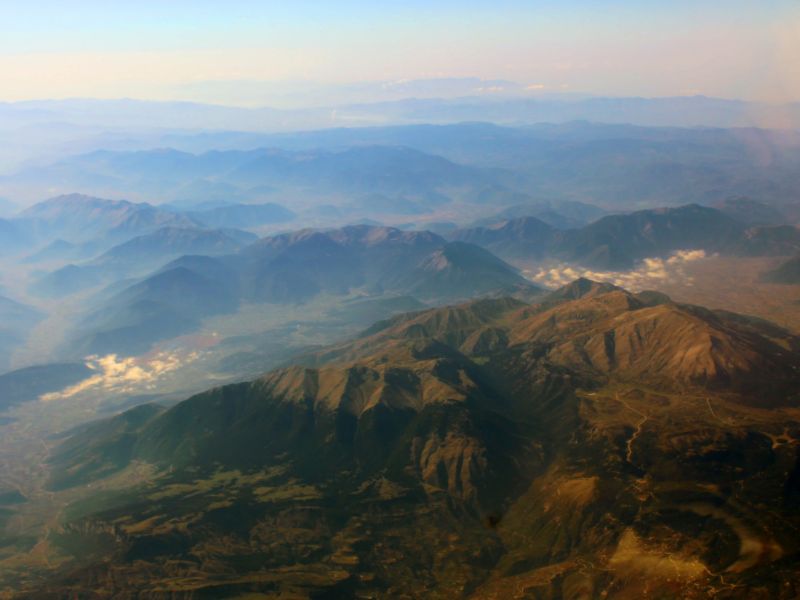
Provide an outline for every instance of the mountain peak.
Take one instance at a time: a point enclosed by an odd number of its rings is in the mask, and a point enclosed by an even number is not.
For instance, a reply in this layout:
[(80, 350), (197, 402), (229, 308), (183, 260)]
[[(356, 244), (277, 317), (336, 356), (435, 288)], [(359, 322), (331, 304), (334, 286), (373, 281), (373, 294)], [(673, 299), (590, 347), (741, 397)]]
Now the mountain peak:
[(607, 282), (599, 282), (583, 277), (581, 277), (559, 288), (547, 295), (547, 301), (573, 300), (605, 294), (614, 291), (620, 291), (623, 289)]
[(57, 211), (78, 208), (84, 209), (107, 208), (121, 208), (134, 206), (135, 203), (125, 200), (114, 200), (101, 198), (79, 193), (71, 193), (52, 197), (37, 203), (21, 212), (19, 216), (26, 217), (36, 217), (48, 215), (53, 211)]
[[(796, 378), (795, 368), (800, 358), (800, 341), (787, 331), (768, 329), (754, 321), (698, 307), (667, 302), (647, 303), (619, 287), (605, 293), (596, 288), (595, 294), (590, 292), (576, 299), (563, 301), (549, 308), (546, 301), (542, 306), (545, 310), (520, 312), (522, 319), (514, 325), (508, 342), (513, 345), (547, 348), (546, 354), (548, 362), (579, 371), (627, 380), (650, 381), (666, 390), (683, 384), (751, 393), (759, 388), (759, 402), (796, 402), (792, 394), (787, 394), (787, 383)], [(583, 283), (576, 287), (591, 291), (591, 286)], [(765, 378), (772, 383), (768, 386), (763, 385)]]

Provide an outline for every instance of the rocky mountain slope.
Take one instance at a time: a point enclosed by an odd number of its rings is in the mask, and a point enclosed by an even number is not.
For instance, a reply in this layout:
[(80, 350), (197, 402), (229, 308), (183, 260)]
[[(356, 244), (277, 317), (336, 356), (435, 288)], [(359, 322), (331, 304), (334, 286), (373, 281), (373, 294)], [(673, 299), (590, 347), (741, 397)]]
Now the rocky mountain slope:
[(800, 339), (767, 322), (673, 302), (659, 293), (632, 294), (612, 286), (580, 280), (532, 304), (503, 297), (420, 311), (378, 323), (353, 340), (315, 353), (252, 382), (216, 388), (169, 408), (147, 405), (76, 431), (51, 454), (51, 489), (72, 502), (40, 551), (50, 552), (52, 566), (24, 576), (31, 593), (112, 594), (133, 591), (155, 597), (190, 598), (255, 594), (298, 597), (554, 598), (571, 597), (794, 598), (798, 593), (800, 478)]

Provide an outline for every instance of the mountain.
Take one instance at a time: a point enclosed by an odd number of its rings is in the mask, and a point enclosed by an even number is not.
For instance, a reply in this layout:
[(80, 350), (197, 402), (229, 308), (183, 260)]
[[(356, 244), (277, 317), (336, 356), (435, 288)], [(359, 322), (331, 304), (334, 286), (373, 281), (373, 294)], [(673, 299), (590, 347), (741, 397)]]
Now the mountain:
[(404, 232), (396, 229), (361, 225), (329, 231), (307, 230), (262, 239), (244, 252), (250, 261), (245, 274), (251, 294), (262, 301), (295, 302), (306, 300), (324, 291), (343, 294), (352, 289), (363, 287), (377, 293), (403, 287), (403, 279), (419, 262), (447, 243), (442, 238), (428, 232)]
[(90, 354), (140, 354), (146, 352), (154, 342), (190, 332), (198, 328), (203, 318), (216, 314), (234, 312), (239, 304), (237, 280), (223, 269), (222, 276), (207, 266), (216, 264), (212, 257), (196, 257), (191, 268), (180, 260), (169, 264), (157, 273), (122, 290), (112, 296), (100, 307), (90, 312), (76, 327), (64, 350), (75, 356), (84, 356)]
[[(791, 216), (785, 206), (797, 202), (800, 187), (798, 135), (781, 124), (780, 129), (758, 129), (749, 121), (731, 129), (709, 127), (710, 123), (732, 122), (706, 108), (718, 101), (711, 99), (601, 99), (560, 103), (559, 115), (551, 114), (546, 101), (529, 99), (515, 106), (485, 98), (457, 101), (417, 100), (372, 107), (382, 115), (377, 119), (355, 106), (349, 122), (343, 107), (335, 111), (314, 109), (329, 129), (269, 135), (251, 131), (263, 113), (244, 110), (244, 130), (175, 132), (173, 124), (184, 117), (172, 117), (168, 132), (132, 132), (86, 136), (78, 147), (71, 131), (51, 155), (63, 157), (63, 144), (70, 140), (73, 156), (56, 160), (55, 164), (25, 168), (0, 180), (0, 193), (21, 201), (78, 190), (88, 194), (184, 204), (211, 202), (249, 203), (279, 200), (274, 191), (313, 191), (318, 195), (383, 193), (390, 196), (421, 188), (413, 181), (419, 172), (408, 166), (417, 159), (403, 155), (402, 148), (428, 155), (428, 172), (438, 173), (436, 187), (449, 187), (463, 176), (451, 173), (453, 164), (470, 181), (459, 190), (473, 202), (483, 189), (508, 189), (494, 197), (503, 203), (483, 205), (497, 212), (507, 205), (542, 201), (581, 201), (617, 211), (690, 203), (709, 205), (729, 196), (755, 198)], [(635, 126), (629, 124), (642, 107), (668, 106), (678, 117), (670, 127)], [(684, 107), (705, 104), (703, 127), (682, 123)], [(616, 114), (613, 123), (580, 115), (579, 105), (598, 115)], [(517, 109), (537, 117), (532, 121), (503, 117)], [(285, 129), (289, 116), (285, 111), (267, 112)], [(182, 110), (240, 111), (234, 108), (190, 106)], [(360, 175), (358, 154), (376, 154), (375, 162), (366, 159)], [(408, 111), (429, 116), (424, 126), (416, 118), (406, 119)], [(148, 105), (139, 107), (138, 119), (155, 109)], [(744, 110), (744, 104), (731, 103), (725, 109)], [(183, 109), (172, 105), (163, 108), (172, 114)], [(423, 177), (423, 187), (430, 191), (431, 178)], [(530, 212), (505, 217), (539, 216)], [(59, 134), (42, 130), (42, 138)], [(201, 127), (218, 121), (209, 117)], [(261, 176), (257, 164), (266, 163)], [(131, 103), (120, 110), (133, 111)]]
[(409, 293), (423, 300), (432, 301), (487, 293), (518, 287), (532, 288), (514, 269), (481, 249), (471, 245), (449, 243), (438, 235), (425, 231), (402, 231), (394, 228), (357, 225), (330, 231), (308, 230), (262, 239), (244, 252), (251, 262), (244, 275), (255, 298), (268, 301), (301, 301), (322, 292), (346, 293), (359, 287), (370, 293)]
[[(376, 325), (361, 336), (248, 382), (215, 388), (169, 408), (146, 405), (75, 431), (52, 452), (50, 490), (77, 498), (53, 538), (71, 567), (53, 571), (40, 562), (39, 577), (50, 579), (29, 593), (149, 593), (153, 591), (212, 596), (264, 593), (312, 597), (557, 597), (570, 590), (591, 597), (612, 589), (614, 598), (669, 597), (700, 598), (722, 584), (729, 598), (796, 597), (800, 484), (797, 450), (800, 338), (770, 323), (581, 280), (530, 305), (504, 297), (405, 314)], [(83, 486), (103, 483), (101, 496)]]
[(121, 200), (108, 200), (77, 194), (71, 194), (53, 198), (37, 204), (21, 212), (15, 219), (16, 223), (38, 239), (51, 239), (58, 238), (71, 242), (89, 242), (99, 237), (106, 238), (113, 243), (164, 227), (197, 227), (198, 224), (186, 216), (165, 211), (145, 203), (137, 203)]
[(446, 159), (408, 148), (399, 147), (367, 146), (336, 151), (293, 153), (282, 151), (264, 151), (226, 175), (228, 179), (252, 186), (278, 182), (306, 187), (317, 187), (351, 192), (356, 191), (402, 193), (418, 193), (446, 186), (456, 186), (480, 182), (488, 176), (477, 169), (456, 164)]
[(216, 229), (210, 230), (191, 228), (163, 227), (151, 233), (136, 237), (112, 248), (88, 263), (92, 266), (111, 266), (118, 268), (128, 265), (141, 264), (147, 265), (155, 261), (163, 262), (178, 255), (190, 254), (221, 255), (234, 253), (258, 239), (256, 235), (245, 231), (233, 229)]
[(454, 298), (502, 292), (507, 293), (514, 291), (539, 293), (537, 289), (521, 276), (517, 270), (486, 250), (475, 245), (462, 242), (451, 242), (438, 249), (424, 259), (405, 279), (406, 283), (400, 285), (415, 296), (425, 299), (430, 299), (444, 296)]
[(540, 259), (547, 255), (556, 238), (555, 229), (541, 220), (534, 217), (521, 217), (500, 222), (490, 226), (460, 230), (450, 234), (452, 238), (482, 246), (503, 257), (510, 259), (520, 258), (533, 259)]
[[(361, 225), (326, 231), (306, 230), (264, 238), (243, 249), (239, 254), (218, 257), (186, 256), (166, 265), (155, 274), (103, 301), (73, 332), (80, 339), (71, 345), (86, 353), (115, 352), (126, 354), (144, 352), (147, 344), (195, 329), (202, 318), (236, 309), (241, 302), (288, 304), (304, 303), (323, 294), (343, 296), (354, 293), (376, 296), (412, 295), (419, 300), (434, 303), (486, 294), (507, 293), (536, 293), (538, 289), (527, 281), (514, 269), (483, 249), (469, 244), (450, 242), (433, 233)], [(162, 290), (169, 290), (169, 300), (162, 298)], [(182, 302), (189, 299), (192, 305), (184, 307)]]
[(776, 268), (762, 275), (762, 280), (769, 283), (787, 284), (789, 285), (800, 284), (800, 256), (791, 258), (782, 263)]
[[(97, 194), (112, 192), (146, 198), (153, 197), (182, 206), (194, 197), (199, 202), (227, 200), (246, 206), (263, 204), (264, 196), (279, 190), (310, 192), (319, 195), (382, 193), (391, 194), (422, 194), (449, 187), (484, 185), (497, 177), (491, 170), (457, 164), (442, 157), (399, 146), (360, 146), (299, 152), (270, 148), (205, 152), (196, 154), (169, 149), (130, 151), (99, 151), (67, 158), (55, 164), (28, 169), (6, 179), (5, 184), (29, 192), (47, 185), (47, 189), (78, 189)], [(268, 218), (273, 223), (290, 218), (286, 210), (267, 204), (270, 208), (222, 210), (199, 216), (211, 225), (240, 226), (243, 212), (257, 213), (261, 219)]]
[[(604, 119), (568, 120), (542, 118), (529, 126), (491, 124), (493, 107), (470, 105), (464, 108), (483, 111), (480, 117), (466, 117), (451, 125), (419, 124), (391, 127), (352, 128), (271, 136), (268, 146), (297, 150), (351, 147), (357, 145), (400, 145), (445, 158), (458, 164), (511, 171), (517, 178), (491, 181), (473, 190), (494, 206), (538, 203), (547, 198), (557, 213), (566, 214), (554, 204), (563, 201), (583, 201), (617, 212), (661, 206), (691, 203), (710, 205), (725, 197), (753, 197), (788, 214), (784, 207), (796, 203), (800, 181), (797, 176), (798, 138), (796, 132), (745, 127), (729, 129), (706, 127), (642, 127), (629, 124), (634, 113), (628, 111), (617, 124), (602, 123)], [(615, 101), (597, 102), (597, 107), (611, 108)], [(504, 217), (539, 216), (531, 211)], [(544, 104), (532, 100), (529, 108), (543, 109)], [(422, 102), (417, 104), (433, 107), (436, 102)], [(649, 102), (641, 98), (635, 102), (643, 106)], [(627, 103), (622, 100), (614, 110)]]
[(482, 299), (459, 305), (420, 310), (395, 316), (375, 323), (355, 339), (299, 358), (301, 364), (314, 367), (330, 363), (356, 361), (395, 344), (400, 340), (430, 339), (459, 349), (477, 331), (486, 330), (485, 342), (505, 343), (507, 336), (500, 327), (492, 327), (506, 316), (526, 307), (526, 302), (508, 297)]
[(579, 228), (592, 222), (607, 214), (605, 210), (593, 205), (575, 201), (562, 201), (558, 202), (542, 201), (535, 201), (529, 197), (520, 204), (513, 204), (493, 216), (480, 219), (472, 224), (469, 228), (485, 227), (492, 226), (504, 221), (512, 220), (524, 217), (534, 217), (546, 223), (556, 229), (572, 229)]
[[(368, 331), (369, 335), (348, 348), (348, 361), (361, 358), (352, 348), (373, 346), (376, 337), (382, 345), (389, 339), (417, 339), (421, 333), (471, 354), (489, 352), (510, 346), (523, 345), (538, 352), (537, 360), (545, 360), (550, 367), (564, 367), (593, 379), (610, 377), (651, 382), (664, 390), (676, 385), (699, 383), (706, 388), (747, 389), (772, 372), (772, 381), (783, 394), (792, 397), (790, 382), (796, 377), (792, 361), (800, 350), (799, 340), (776, 326), (698, 307), (673, 303), (666, 296), (653, 303), (647, 293), (641, 298), (615, 286), (580, 279), (543, 297), (532, 307), (520, 306), (518, 301), (477, 302), (458, 308), (462, 313), (455, 317), (452, 309), (436, 309), (393, 319)], [(439, 322), (445, 318), (444, 334), (453, 335), (453, 322), (458, 324), (459, 337), (444, 337)], [(482, 336), (493, 342), (488, 346), (476, 343)], [(768, 400), (768, 387), (760, 390), (764, 403)], [(791, 349), (788, 355), (780, 351), (781, 343)], [(438, 326), (421, 325), (432, 320)], [(769, 360), (763, 359), (766, 347)]]
[[(592, 221), (592, 219), (586, 221), (568, 217), (551, 209), (546, 209), (536, 212), (532, 216), (552, 227), (556, 229), (564, 230), (578, 228)], [(513, 213), (525, 213), (518, 216), (523, 216), (528, 213), (524, 210), (525, 206), (515, 207), (515, 211), (503, 211), (504, 214)]]
[(220, 255), (234, 253), (257, 239), (256, 235), (244, 231), (229, 229), (208, 230), (192, 228), (163, 227), (150, 233), (138, 236), (111, 248), (96, 258), (78, 265), (69, 264), (39, 278), (30, 288), (33, 293), (48, 297), (62, 297), (91, 287), (137, 275), (145, 274), (179, 256), (187, 254)]
[(715, 251), (725, 248), (741, 237), (743, 225), (717, 210), (696, 205), (688, 205), (681, 207), (638, 211), (630, 214), (606, 216), (583, 228), (566, 232), (556, 245), (552, 254), (563, 260), (591, 267), (616, 269), (629, 268), (637, 261), (647, 257), (663, 256), (680, 249), (700, 249)]
[(798, 104), (788, 104), (783, 107), (703, 96), (650, 98), (633, 97), (625, 98), (590, 97), (586, 98), (530, 97), (494, 98), (472, 94), (466, 97), (452, 98), (413, 98), (340, 108), (337, 112), (338, 118), (367, 119), (382, 118), (383, 122), (450, 123), (485, 121), (501, 124), (515, 124), (566, 123), (574, 121), (628, 125), (645, 125), (669, 128), (674, 127), (749, 127), (754, 123), (771, 123), (778, 128), (788, 128), (786, 122), (798, 124)]
[[(249, 82), (237, 82), (238, 88), (230, 88), (227, 82), (200, 82), (191, 92), (213, 99), (211, 103), (163, 101), (76, 99), (26, 101), (3, 104), (0, 117), (17, 125), (51, 127), (59, 123), (106, 131), (110, 129), (125, 130), (147, 128), (168, 130), (201, 130), (197, 137), (220, 136), (211, 140), (218, 143), (220, 137), (255, 135), (262, 131), (306, 131), (313, 128), (341, 127), (341, 123), (471, 123), (481, 119), (502, 123), (560, 123), (582, 120), (597, 123), (634, 123), (662, 128), (677, 127), (747, 127), (755, 123), (784, 128), (798, 128), (797, 104), (776, 105), (702, 96), (656, 97), (583, 97), (526, 90), (524, 83), (463, 78), (433, 78), (403, 82), (389, 80), (355, 84), (288, 84), (258, 83), (261, 89), (252, 97), (279, 100), (276, 107), (245, 108), (220, 105), (219, 89), (226, 98), (254, 94)], [(210, 86), (218, 88), (217, 95), (210, 93)], [(337, 137), (338, 131), (333, 129), (331, 137)], [(285, 106), (300, 107), (289, 111)]]
[(678, 250), (700, 249), (729, 255), (760, 256), (785, 256), (800, 251), (800, 229), (792, 226), (762, 226), (750, 227), (717, 209), (695, 205), (644, 210), (626, 214), (607, 215), (583, 227), (559, 231), (536, 218), (526, 217), (502, 221), (492, 226), (458, 230), (449, 234), (452, 238), (469, 241), (480, 245), (509, 260), (530, 260), (553, 259), (593, 268), (608, 269), (629, 269), (642, 259), (650, 257), (665, 257)]
[(569, 284), (550, 292), (542, 302), (543, 306), (551, 305), (574, 300), (592, 298), (596, 296), (621, 290), (621, 288), (612, 284), (596, 282), (586, 278), (582, 277), (575, 280)]

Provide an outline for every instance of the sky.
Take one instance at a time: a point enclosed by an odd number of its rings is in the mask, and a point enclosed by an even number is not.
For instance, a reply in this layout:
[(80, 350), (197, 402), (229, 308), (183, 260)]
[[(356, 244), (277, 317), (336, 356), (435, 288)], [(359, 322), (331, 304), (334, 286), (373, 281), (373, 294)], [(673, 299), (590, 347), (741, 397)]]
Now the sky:
[(800, 101), (800, 0), (680, 0), (658, 1), (385, 0), (214, 0), (100, 0), (0, 0), (0, 101), (73, 97), (175, 99), (246, 105), (286, 103), (282, 86), (321, 85), (465, 77), (513, 81), (532, 94), (554, 92), (614, 96), (648, 96), (703, 95), (775, 102)]

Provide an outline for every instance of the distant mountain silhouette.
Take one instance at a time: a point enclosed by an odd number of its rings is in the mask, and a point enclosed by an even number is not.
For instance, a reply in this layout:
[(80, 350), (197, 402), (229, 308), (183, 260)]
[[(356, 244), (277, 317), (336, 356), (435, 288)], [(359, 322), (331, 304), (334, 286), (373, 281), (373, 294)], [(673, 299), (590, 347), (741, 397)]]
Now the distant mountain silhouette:
[(521, 217), (504, 221), (489, 226), (460, 230), (449, 234), (452, 238), (480, 245), (503, 257), (510, 258), (541, 259), (549, 254), (558, 236), (555, 229), (536, 217)]
[(15, 219), (16, 223), (33, 237), (43, 239), (58, 238), (71, 242), (86, 242), (93, 241), (97, 238), (104, 238), (109, 241), (109, 245), (164, 227), (197, 227), (198, 223), (186, 216), (162, 210), (149, 204), (103, 199), (77, 194), (71, 194), (53, 198), (37, 204), (21, 212)]
[(97, 257), (78, 265), (69, 264), (39, 278), (31, 287), (32, 292), (49, 297), (60, 297), (102, 284), (115, 281), (135, 275), (143, 275), (179, 256), (189, 254), (217, 255), (234, 253), (258, 238), (254, 234), (243, 231), (230, 229), (208, 230), (193, 228), (164, 227), (131, 239), (111, 248)]
[(85, 353), (137, 353), (145, 351), (150, 343), (194, 330), (203, 318), (216, 314), (234, 311), (241, 301), (261, 303), (302, 303), (322, 294), (345, 295), (355, 290), (372, 295), (411, 295), (426, 302), (437, 302), (486, 294), (519, 292), (534, 294), (538, 290), (513, 268), (480, 247), (460, 242), (449, 242), (431, 232), (412, 232), (383, 227), (351, 226), (331, 231), (307, 230), (264, 238), (245, 248), (238, 254), (218, 257), (186, 256), (167, 264), (156, 273), (104, 300), (76, 329), (79, 339), (70, 346)]
[(633, 213), (608, 215), (582, 228), (559, 231), (532, 217), (525, 217), (503, 221), (492, 226), (460, 230), (447, 234), (452, 238), (473, 241), (509, 260), (537, 260), (549, 258), (593, 268), (614, 269), (631, 269), (636, 262), (649, 257), (664, 257), (677, 250), (699, 249), (731, 255), (760, 256), (785, 256), (800, 251), (800, 229), (788, 225), (751, 227), (716, 209), (697, 205), (687, 205), (682, 207), (641, 210)]

